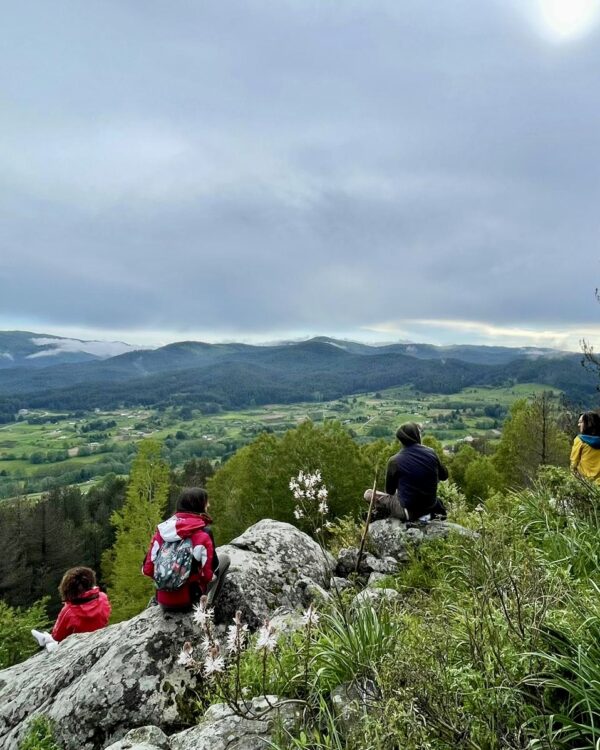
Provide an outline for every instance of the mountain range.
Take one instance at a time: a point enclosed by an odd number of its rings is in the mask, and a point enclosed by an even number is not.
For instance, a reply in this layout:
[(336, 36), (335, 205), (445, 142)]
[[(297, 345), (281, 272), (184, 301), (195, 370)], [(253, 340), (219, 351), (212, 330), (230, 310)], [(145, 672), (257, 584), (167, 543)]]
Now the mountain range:
[(453, 346), (439, 347), (427, 344), (399, 343), (376, 346), (325, 337), (261, 346), (238, 343), (216, 344), (184, 341), (153, 349), (136, 349), (121, 342), (89, 342), (24, 332), (0, 332), (0, 413), (16, 408), (87, 409), (140, 404), (238, 408), (255, 403), (328, 399), (363, 391), (409, 384), (422, 391), (451, 393), (472, 385), (497, 385), (521, 382), (539, 382), (562, 390), (573, 399), (588, 402), (594, 398), (598, 375), (581, 367), (581, 355), (549, 349), (476, 346)]

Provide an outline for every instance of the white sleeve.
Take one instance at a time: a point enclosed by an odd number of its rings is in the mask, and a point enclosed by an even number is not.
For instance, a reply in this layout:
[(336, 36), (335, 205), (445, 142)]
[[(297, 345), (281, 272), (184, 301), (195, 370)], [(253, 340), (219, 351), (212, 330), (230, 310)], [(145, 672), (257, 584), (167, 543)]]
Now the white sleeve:
[(155, 540), (152, 547), (150, 557), (151, 560), (154, 564), (159, 548), (160, 548), (160, 544)]
[(204, 545), (200, 544), (194, 546), (192, 552), (194, 559), (199, 563), (199, 567), (203, 568), (206, 564), (208, 557), (207, 549)]

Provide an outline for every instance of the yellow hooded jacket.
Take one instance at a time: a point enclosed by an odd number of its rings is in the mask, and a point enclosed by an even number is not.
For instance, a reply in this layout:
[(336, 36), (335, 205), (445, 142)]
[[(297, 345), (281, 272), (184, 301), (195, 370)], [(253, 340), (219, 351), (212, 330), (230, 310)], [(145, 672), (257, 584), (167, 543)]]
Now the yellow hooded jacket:
[(585, 477), (596, 482), (600, 483), (600, 436), (580, 435), (574, 439), (570, 460), (571, 469)]

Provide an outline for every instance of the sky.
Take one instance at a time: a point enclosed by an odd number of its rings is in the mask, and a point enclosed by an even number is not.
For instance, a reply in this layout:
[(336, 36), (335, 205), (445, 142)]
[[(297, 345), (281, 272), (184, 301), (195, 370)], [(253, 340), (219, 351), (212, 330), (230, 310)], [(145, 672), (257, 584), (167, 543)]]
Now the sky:
[(0, 327), (82, 338), (110, 338), (148, 346), (183, 339), (260, 342), (325, 335), (371, 342), (398, 341), (550, 346), (578, 350), (582, 338), (600, 345), (600, 307), (594, 293), (600, 282), (600, 86), (600, 0), (171, 0), (36, 1), (22, 0), (4, 8), (0, 40)]

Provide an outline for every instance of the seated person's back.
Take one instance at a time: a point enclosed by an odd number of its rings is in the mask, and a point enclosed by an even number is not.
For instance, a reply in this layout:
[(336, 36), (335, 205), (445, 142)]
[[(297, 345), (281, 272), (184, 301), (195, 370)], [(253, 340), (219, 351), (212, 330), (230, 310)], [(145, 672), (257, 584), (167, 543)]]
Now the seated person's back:
[(418, 517), (429, 512), (436, 502), (438, 481), (448, 478), (447, 471), (440, 461), (434, 450), (419, 443), (406, 446), (390, 459), (387, 470), (386, 479), (386, 492), (392, 495), (397, 492), (400, 501), (411, 517)]
[(448, 472), (433, 449), (421, 444), (421, 436), (419, 426), (415, 423), (405, 423), (397, 430), (396, 437), (404, 447), (388, 461), (386, 476), (385, 493), (378, 492), (372, 500), (372, 490), (365, 491), (365, 500), (373, 502), (377, 516), (390, 515), (403, 521), (413, 521), (427, 515), (446, 517), (446, 510), (437, 496), (438, 481), (448, 479)]

